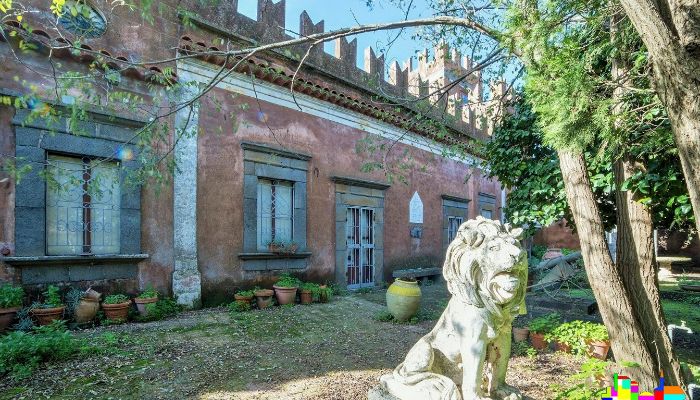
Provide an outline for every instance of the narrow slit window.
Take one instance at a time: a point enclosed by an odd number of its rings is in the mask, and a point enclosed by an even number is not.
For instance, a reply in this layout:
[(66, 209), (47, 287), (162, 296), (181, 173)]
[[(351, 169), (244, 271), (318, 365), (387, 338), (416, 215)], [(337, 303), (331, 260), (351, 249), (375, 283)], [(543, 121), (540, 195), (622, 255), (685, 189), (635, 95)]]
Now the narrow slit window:
[(258, 249), (262, 251), (267, 250), (269, 242), (276, 242), (289, 243), (293, 241), (294, 207), (293, 201), (294, 195), (293, 183), (287, 181), (259, 179), (258, 184), (257, 206), (258, 208), (257, 218), (258, 230)]

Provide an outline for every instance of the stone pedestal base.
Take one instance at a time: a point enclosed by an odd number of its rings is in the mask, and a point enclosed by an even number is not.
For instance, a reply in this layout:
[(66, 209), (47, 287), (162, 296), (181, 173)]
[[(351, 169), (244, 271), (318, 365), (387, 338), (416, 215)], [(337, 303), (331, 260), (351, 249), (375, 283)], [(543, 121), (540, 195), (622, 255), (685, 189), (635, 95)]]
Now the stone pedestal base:
[(380, 384), (368, 391), (368, 400), (401, 400), (391, 394), (384, 388)]

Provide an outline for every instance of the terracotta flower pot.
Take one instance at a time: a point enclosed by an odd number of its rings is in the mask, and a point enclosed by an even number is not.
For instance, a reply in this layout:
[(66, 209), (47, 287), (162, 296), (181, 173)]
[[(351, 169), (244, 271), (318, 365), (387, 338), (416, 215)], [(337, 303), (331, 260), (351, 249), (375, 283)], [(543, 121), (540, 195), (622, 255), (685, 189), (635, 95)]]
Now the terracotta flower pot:
[(555, 351), (557, 351), (565, 353), (571, 353), (572, 350), (572, 346), (568, 344), (557, 341), (554, 342)]
[(276, 297), (278, 304), (282, 305), (293, 304), (295, 303), (297, 288), (295, 287), (281, 287), (273, 285), (275, 291)]
[(236, 302), (246, 303), (251, 304), (253, 299), (256, 296), (250, 295), (252, 296), (243, 296), (236, 294), (234, 294), (234, 298)]
[(74, 311), (74, 318), (77, 324), (81, 324), (86, 323), (92, 321), (95, 317), (99, 308), (99, 301), (93, 298), (83, 297), (79, 302)]
[(602, 360), (606, 360), (608, 352), (610, 348), (610, 341), (588, 341), (588, 353), (590, 357), (596, 358)]
[(31, 311), (32, 315), (36, 318), (39, 325), (42, 326), (51, 324), (54, 320), (60, 320), (65, 309), (65, 305), (60, 307), (50, 308), (36, 308)]
[(544, 334), (534, 332), (530, 332), (530, 341), (533, 347), (537, 350), (543, 350), (547, 349), (549, 344), (544, 338)]
[(313, 301), (312, 292), (309, 290), (301, 290), (300, 292), (300, 296), (301, 304), (303, 304), (307, 305), (312, 303)]
[(400, 279), (396, 279), (389, 287), (386, 294), (386, 301), (389, 312), (393, 315), (396, 320), (400, 322), (406, 321), (413, 317), (418, 311), (422, 294), (417, 282), (404, 280)]
[(102, 308), (104, 312), (107, 319), (114, 321), (127, 321), (128, 313), (131, 302), (129, 301), (124, 303), (114, 304), (102, 304)]
[(272, 301), (272, 297), (275, 291), (269, 289), (260, 290), (255, 292), (256, 301), (259, 309), (264, 309), (270, 306)]
[(515, 342), (522, 342), (527, 341), (529, 334), (529, 329), (526, 327), (523, 328), (519, 327), (513, 327), (513, 337)]
[(12, 323), (15, 318), (17, 311), (19, 311), (20, 307), (12, 307), (10, 308), (0, 308), (0, 333), (4, 332)]
[(139, 313), (142, 317), (146, 317), (148, 314), (148, 309), (147, 304), (152, 304), (157, 302), (158, 301), (158, 297), (155, 297), (151, 298), (135, 298), (134, 301), (135, 304)]

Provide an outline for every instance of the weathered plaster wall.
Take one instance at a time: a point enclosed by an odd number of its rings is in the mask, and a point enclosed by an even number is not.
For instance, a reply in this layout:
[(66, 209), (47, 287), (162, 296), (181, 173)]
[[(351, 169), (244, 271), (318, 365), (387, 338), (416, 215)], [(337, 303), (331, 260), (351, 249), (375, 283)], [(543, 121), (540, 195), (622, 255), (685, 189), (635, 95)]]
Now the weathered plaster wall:
[[(10, 254), (14, 253), (14, 225), (15, 221), (14, 216), (15, 194), (14, 180), (10, 179), (8, 173), (0, 172), (0, 252), (4, 251)], [(14, 109), (6, 106), (0, 106), (0, 164), (4, 164), (7, 158), (15, 155), (15, 138), (10, 124), (14, 114)], [(15, 268), (0, 262), (0, 282), (7, 281), (16, 281), (20, 278)]]
[(534, 235), (533, 244), (556, 248), (580, 249), (579, 237), (571, 228), (567, 227), (565, 221), (562, 220), (540, 230)]
[[(240, 141), (252, 141), (310, 154), (307, 182), (308, 223), (308, 248), (312, 253), (305, 279), (332, 280), (335, 272), (335, 185), (330, 178), (337, 175), (377, 181), (387, 180), (382, 172), (361, 173), (362, 164), (373, 159), (355, 152), (356, 144), (366, 135), (362, 131), (321, 118), (261, 101), (262, 111), (255, 100), (241, 96), (235, 98), (229, 93), (216, 89), (201, 104), (199, 121), (202, 134), (199, 138), (198, 155), (198, 255), (203, 284), (203, 296), (205, 304), (231, 294), (235, 287), (265, 282), (273, 276), (241, 271), (238, 255), (242, 250), (243, 218), (243, 152)], [(425, 171), (414, 170), (408, 173), (408, 185), (395, 181), (386, 192), (385, 206), (384, 265), (396, 258), (424, 254), (442, 256), (442, 194), (471, 199), (469, 217), (476, 216), (478, 192), (495, 195), (500, 205), (500, 188), (497, 183), (486, 180), (476, 171), (466, 183), (467, 166), (411, 147), (410, 152), (417, 164), (425, 166)], [(414, 191), (418, 191), (424, 204), (423, 235), (421, 239), (412, 239), (409, 234), (409, 201)], [(392, 152), (402, 154), (405, 146), (399, 142)]]

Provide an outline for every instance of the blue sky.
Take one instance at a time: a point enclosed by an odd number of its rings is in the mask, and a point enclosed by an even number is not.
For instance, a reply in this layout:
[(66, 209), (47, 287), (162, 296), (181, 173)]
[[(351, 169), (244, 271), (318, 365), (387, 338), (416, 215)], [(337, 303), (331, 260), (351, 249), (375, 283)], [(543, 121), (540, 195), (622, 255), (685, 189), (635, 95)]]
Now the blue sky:
[[(314, 23), (325, 20), (325, 31), (362, 24), (403, 20), (404, 15), (396, 8), (381, 4), (375, 4), (371, 11), (366, 4), (366, 0), (287, 0), (286, 7), (286, 28), (295, 32), (298, 31), (300, 15), (305, 9)], [(395, 59), (402, 65), (405, 60), (415, 55), (417, 51), (426, 46), (426, 43), (416, 42), (411, 39), (412, 30), (407, 29), (394, 43), (388, 51), (385, 59), (387, 66)], [(398, 31), (385, 31), (366, 34), (357, 36), (358, 44), (358, 66), (362, 68), (364, 49), (371, 45), (375, 50), (386, 48), (387, 44), (395, 37)], [(255, 19), (257, 12), (257, 0), (239, 0), (239, 12)], [(416, 10), (409, 17), (430, 16), (430, 11), (423, 6), (423, 10)], [(326, 43), (325, 48), (326, 52), (333, 54), (334, 50), (334, 43)], [(423, 3), (419, 0), (415, 4)]]

